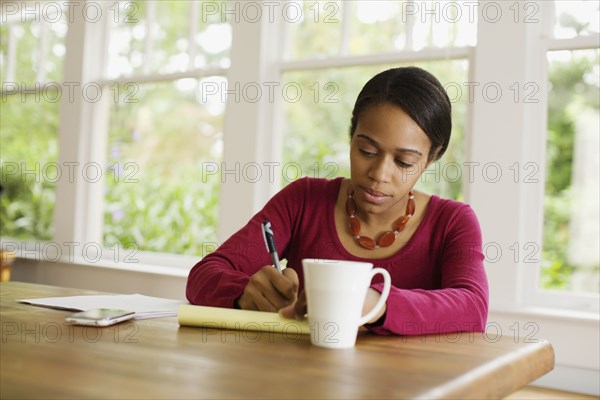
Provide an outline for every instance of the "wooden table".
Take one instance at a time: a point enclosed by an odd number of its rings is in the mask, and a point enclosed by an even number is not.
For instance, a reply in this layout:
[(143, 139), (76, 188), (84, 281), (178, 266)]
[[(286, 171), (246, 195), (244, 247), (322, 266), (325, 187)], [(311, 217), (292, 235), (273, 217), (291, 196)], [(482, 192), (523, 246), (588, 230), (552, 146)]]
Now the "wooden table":
[(502, 398), (551, 370), (555, 364), (551, 344), (541, 338), (527, 344), (520, 338), (467, 333), (410, 337), (386, 337), (360, 332), (356, 347), (348, 350), (330, 350), (311, 346), (307, 335), (296, 337), (282, 334), (179, 327), (176, 318), (131, 321), (105, 328), (71, 326), (64, 324), (64, 317), (71, 312), (19, 304), (16, 299), (87, 294), (99, 294), (94, 292), (14, 282), (0, 283), (2, 329), (0, 375), (0, 398), (128, 398), (259, 398), (263, 399), (310, 398), (397, 398)]

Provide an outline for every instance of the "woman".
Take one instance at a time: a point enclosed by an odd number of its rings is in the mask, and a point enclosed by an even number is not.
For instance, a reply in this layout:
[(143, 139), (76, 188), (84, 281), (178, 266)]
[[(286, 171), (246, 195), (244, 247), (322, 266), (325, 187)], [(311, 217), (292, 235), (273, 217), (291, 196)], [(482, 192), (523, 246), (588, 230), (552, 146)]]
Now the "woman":
[[(350, 131), (350, 153), (351, 177), (332, 179), (303, 178), (291, 183), (272, 198), (258, 214), (214, 252), (195, 265), (188, 278), (187, 297), (192, 304), (281, 312), (285, 317), (304, 316), (306, 309), (301, 262), (304, 258), (338, 259), (370, 262), (389, 271), (392, 278), (392, 289), (383, 309), (366, 327), (377, 333), (402, 335), (463, 331), (484, 331), (488, 307), (488, 288), (483, 262), (481, 231), (476, 217), (469, 205), (412, 190), (413, 186), (430, 163), (440, 158), (448, 146), (451, 130), (451, 102), (437, 78), (418, 67), (391, 68), (375, 76), (362, 88), (353, 110)], [(271, 220), (280, 256), (287, 259), (287, 267), (281, 275), (271, 264), (270, 255), (265, 251), (261, 229), (263, 220)], [(365, 310), (371, 309), (378, 299), (382, 285), (374, 280), (365, 301)]]

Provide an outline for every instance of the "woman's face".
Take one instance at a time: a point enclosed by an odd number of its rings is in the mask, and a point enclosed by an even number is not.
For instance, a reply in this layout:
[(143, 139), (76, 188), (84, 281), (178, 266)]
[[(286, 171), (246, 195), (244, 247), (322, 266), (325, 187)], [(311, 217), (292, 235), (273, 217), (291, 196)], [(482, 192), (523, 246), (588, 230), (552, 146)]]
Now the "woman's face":
[(417, 181), (426, 167), (431, 143), (424, 131), (399, 107), (389, 103), (384, 103), (379, 105), (369, 106), (360, 115), (351, 143), (350, 154), (351, 178), (354, 189), (354, 199), (359, 210), (367, 213), (378, 214), (390, 211), (403, 214), (404, 210), (396, 209), (405, 205), (399, 203), (408, 193)]

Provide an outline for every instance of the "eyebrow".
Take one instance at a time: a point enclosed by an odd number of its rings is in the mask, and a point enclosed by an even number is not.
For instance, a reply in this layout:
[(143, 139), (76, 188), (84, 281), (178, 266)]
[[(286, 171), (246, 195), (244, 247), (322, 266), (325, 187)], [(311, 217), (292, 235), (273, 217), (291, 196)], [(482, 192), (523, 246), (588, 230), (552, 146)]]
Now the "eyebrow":
[[(368, 141), (377, 147), (381, 147), (380, 143), (376, 140), (371, 137), (364, 134), (359, 134), (355, 135), (359, 138), (362, 138)], [(415, 149), (407, 148), (397, 148), (396, 150), (397, 152), (410, 153), (416, 154), (420, 156), (422, 156), (421, 152)]]

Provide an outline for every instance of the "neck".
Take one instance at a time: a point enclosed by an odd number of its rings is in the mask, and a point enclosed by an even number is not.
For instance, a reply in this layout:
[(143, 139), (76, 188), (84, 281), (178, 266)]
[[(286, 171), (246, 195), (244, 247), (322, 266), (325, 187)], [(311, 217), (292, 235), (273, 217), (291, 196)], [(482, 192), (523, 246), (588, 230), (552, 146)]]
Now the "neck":
[(367, 212), (357, 207), (358, 208), (356, 214), (358, 218), (362, 221), (365, 228), (372, 228), (376, 230), (380, 228), (389, 229), (390, 224), (403, 214), (404, 216), (409, 197), (408, 193), (402, 199), (389, 209), (381, 213), (376, 214)]
[[(359, 218), (359, 211), (353, 198), (354, 190), (350, 185), (347, 190), (347, 196), (345, 208), (346, 213), (349, 219), (349, 232), (358, 242), (361, 246), (370, 250), (375, 250), (384, 247), (388, 247), (393, 244), (397, 235), (402, 232), (410, 219), (415, 212), (415, 208), (414, 195), (412, 189), (405, 200), (406, 207), (404, 214), (400, 215), (394, 220), (387, 221), (392, 225), (377, 237), (371, 237), (361, 234), (362, 224)], [(380, 215), (373, 216), (369, 219), (373, 222), (375, 216), (379, 221), (387, 219), (394, 210), (391, 209)], [(403, 202), (401, 201), (392, 208), (394, 209)], [(375, 229), (375, 225), (371, 224), (371, 230)]]

